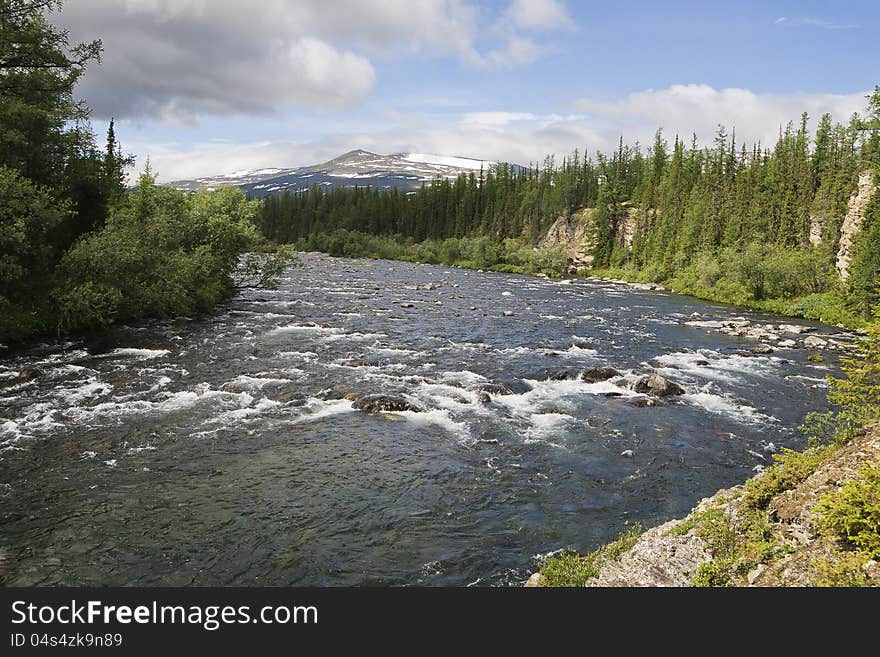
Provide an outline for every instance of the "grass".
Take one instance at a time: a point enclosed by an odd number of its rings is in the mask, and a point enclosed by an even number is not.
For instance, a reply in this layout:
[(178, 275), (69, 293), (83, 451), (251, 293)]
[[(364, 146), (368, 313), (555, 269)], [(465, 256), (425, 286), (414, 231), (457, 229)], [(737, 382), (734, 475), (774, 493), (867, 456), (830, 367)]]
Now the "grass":
[(790, 490), (803, 481), (813, 473), (822, 461), (831, 456), (836, 448), (835, 444), (819, 448), (812, 448), (802, 452), (798, 452), (788, 449), (784, 449), (779, 453), (774, 455), (774, 464), (770, 467), (760, 476), (753, 478), (746, 482), (743, 503), (745, 509), (764, 509), (775, 496), (786, 490)]
[(590, 579), (597, 577), (604, 562), (615, 559), (622, 554), (632, 548), (642, 533), (642, 528), (638, 524), (621, 533), (615, 541), (583, 556), (569, 547), (556, 555), (547, 559), (540, 570), (544, 578), (544, 585), (550, 587), (582, 587)]

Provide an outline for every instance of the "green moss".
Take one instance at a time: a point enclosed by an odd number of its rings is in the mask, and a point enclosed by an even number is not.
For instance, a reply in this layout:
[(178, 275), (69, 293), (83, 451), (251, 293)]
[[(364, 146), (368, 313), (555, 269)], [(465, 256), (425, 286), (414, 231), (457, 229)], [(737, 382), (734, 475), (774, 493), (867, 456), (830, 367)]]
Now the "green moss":
[(811, 355), (807, 357), (809, 361), (819, 363), (824, 362), (824, 358), (821, 354), (815, 353), (813, 354), (809, 354)]
[(847, 547), (871, 559), (880, 559), (880, 462), (863, 464), (859, 471), (859, 476), (847, 482), (840, 490), (823, 495), (817, 506), (820, 516), (819, 526), (821, 533), (827, 537), (839, 540)]
[(582, 587), (589, 579), (598, 577), (603, 562), (615, 559), (625, 552), (632, 548), (642, 533), (642, 527), (637, 524), (620, 534), (617, 540), (611, 543), (583, 556), (573, 549), (569, 548), (547, 559), (540, 571), (544, 578), (545, 585), (549, 587)]
[(834, 452), (835, 446), (831, 445), (823, 448), (813, 448), (803, 452), (797, 452), (787, 449), (774, 455), (775, 463), (761, 475), (746, 482), (743, 503), (745, 509), (764, 509), (775, 496), (784, 491), (791, 489), (803, 481), (813, 473), (820, 463)]

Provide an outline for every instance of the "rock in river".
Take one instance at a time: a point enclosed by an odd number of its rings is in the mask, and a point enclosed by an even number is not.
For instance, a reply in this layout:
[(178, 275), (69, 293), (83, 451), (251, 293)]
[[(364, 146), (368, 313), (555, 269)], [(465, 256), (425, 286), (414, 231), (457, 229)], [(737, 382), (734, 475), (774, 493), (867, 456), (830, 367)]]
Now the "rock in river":
[(582, 373), (581, 377), (585, 382), (594, 383), (607, 380), (620, 375), (620, 372), (610, 367), (604, 366), (600, 366), (587, 369)]
[(394, 412), (407, 411), (420, 412), (423, 410), (402, 397), (379, 394), (374, 394), (362, 397), (354, 401), (351, 407), (370, 413)]
[(643, 377), (635, 383), (634, 390), (639, 393), (660, 396), (682, 395), (685, 391), (682, 387), (657, 374), (647, 376)]

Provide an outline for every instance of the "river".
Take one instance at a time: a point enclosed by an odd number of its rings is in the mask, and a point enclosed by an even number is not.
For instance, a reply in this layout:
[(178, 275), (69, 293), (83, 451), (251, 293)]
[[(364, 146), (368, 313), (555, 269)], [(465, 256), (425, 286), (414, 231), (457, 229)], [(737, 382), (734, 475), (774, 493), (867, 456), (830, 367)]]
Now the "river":
[[(805, 447), (796, 427), (809, 411), (825, 409), (826, 375), (839, 371), (835, 355), (815, 364), (806, 349), (792, 348), (752, 356), (756, 342), (686, 324), (693, 317), (792, 323), (788, 320), (666, 293), (586, 280), (563, 281), (390, 261), (348, 260), (304, 253), (301, 268), (289, 269), (278, 290), (246, 290), (207, 316), (115, 327), (98, 339), (39, 345), (0, 360), (0, 583), (7, 585), (326, 586), (356, 585), (489, 586), (520, 585), (545, 554), (567, 546), (592, 551), (636, 522), (646, 528), (685, 514), (703, 497), (745, 480), (770, 461), (773, 449)], [(657, 372), (682, 386), (686, 393), (642, 408), (632, 387), (641, 375)], [(347, 392), (403, 395), (418, 410), (372, 415), (353, 408)], [(621, 374), (595, 384), (576, 378), (581, 371), (603, 364)], [(832, 327), (801, 321), (824, 337), (840, 332)], [(490, 402), (480, 402), (479, 388), (491, 384)]]

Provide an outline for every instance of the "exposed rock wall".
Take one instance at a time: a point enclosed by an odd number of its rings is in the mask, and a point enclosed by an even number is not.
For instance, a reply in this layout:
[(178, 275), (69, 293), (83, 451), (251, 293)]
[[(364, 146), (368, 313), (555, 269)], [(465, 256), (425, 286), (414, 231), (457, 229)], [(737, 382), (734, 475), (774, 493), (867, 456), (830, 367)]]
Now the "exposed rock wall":
[(849, 276), (849, 268), (852, 257), (852, 250), (854, 239), (859, 230), (865, 214), (865, 210), (876, 189), (873, 179), (872, 171), (868, 170), (861, 173), (859, 177), (857, 189), (850, 198), (849, 202), (848, 211), (841, 228), (841, 234), (837, 259), (837, 268), (842, 280), (847, 280)]
[(634, 240), (636, 225), (636, 210), (629, 208), (618, 221), (617, 226), (617, 242), (627, 248), (631, 248)]
[(548, 231), (546, 236), (538, 243), (538, 247), (562, 247), (567, 253), (569, 260), (569, 269), (572, 273), (581, 268), (589, 268), (593, 260), (592, 251), (595, 246), (590, 231), (593, 209), (583, 209), (571, 215), (561, 215), (553, 224)]
[(818, 246), (821, 244), (824, 234), (825, 227), (824, 222), (820, 217), (814, 216), (810, 216), (810, 225), (809, 240), (812, 246)]

